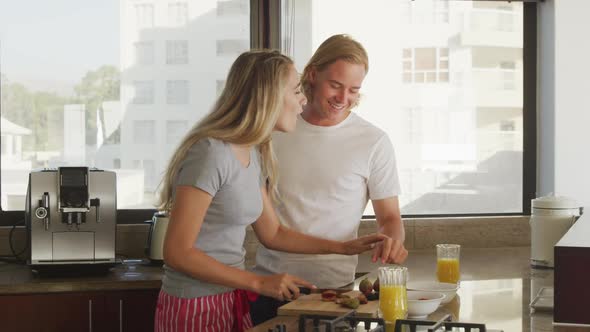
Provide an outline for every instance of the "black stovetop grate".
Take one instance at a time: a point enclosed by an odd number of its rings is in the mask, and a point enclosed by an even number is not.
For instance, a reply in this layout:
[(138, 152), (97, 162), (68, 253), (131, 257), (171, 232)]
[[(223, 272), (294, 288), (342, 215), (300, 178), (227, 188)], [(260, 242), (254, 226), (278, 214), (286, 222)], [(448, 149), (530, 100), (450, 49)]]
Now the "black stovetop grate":
[[(341, 331), (342, 328), (349, 328), (355, 331), (359, 323), (363, 323), (364, 327), (367, 332), (385, 332), (385, 321), (381, 318), (370, 318), (358, 317), (355, 310), (352, 310), (343, 315), (338, 316), (307, 314), (303, 314), (299, 316), (299, 321), (298, 332), (305, 332), (307, 328), (312, 327), (314, 331), (320, 331), (330, 332)], [(394, 332), (417, 332), (419, 327), (422, 332), (426, 328), (428, 332), (449, 331), (458, 328), (465, 332), (487, 332), (486, 325), (477, 323), (453, 322), (451, 315), (446, 315), (438, 321), (400, 319), (396, 320)], [(273, 331), (285, 332), (286, 329), (284, 325), (277, 327), (268, 331)], [(371, 323), (376, 323), (376, 327), (371, 328)]]
[[(380, 318), (365, 318), (356, 316), (356, 310), (352, 310), (341, 316), (313, 315), (315, 314), (303, 314), (299, 316), (299, 332), (305, 332), (307, 325), (311, 320), (314, 330), (317, 330), (321, 326), (325, 332), (332, 332), (339, 331), (337, 328), (347, 327), (354, 328), (360, 323), (364, 323), (365, 330), (369, 332), (385, 332), (385, 321)], [(377, 327), (371, 328), (371, 323), (377, 323)]]
[(466, 332), (486, 332), (486, 328), (485, 324), (474, 323), (452, 322), (450, 315), (446, 315), (438, 321), (414, 320), (400, 319), (396, 320), (395, 328), (395, 332), (408, 331), (408, 329), (404, 329), (404, 327), (408, 327), (410, 332), (416, 332), (418, 327), (427, 327), (427, 331), (430, 332), (441, 331), (442, 328), (445, 331), (450, 331), (454, 328), (462, 328)]

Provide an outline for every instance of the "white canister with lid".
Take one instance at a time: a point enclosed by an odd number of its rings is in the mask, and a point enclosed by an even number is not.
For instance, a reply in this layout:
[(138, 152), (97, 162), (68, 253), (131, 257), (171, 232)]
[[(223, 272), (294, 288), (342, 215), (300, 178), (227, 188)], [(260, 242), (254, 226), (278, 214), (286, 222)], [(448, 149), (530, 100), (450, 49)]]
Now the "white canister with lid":
[(554, 268), (554, 246), (569, 229), (579, 217), (582, 213), (582, 208), (571, 198), (560, 196), (544, 196), (532, 200), (531, 205), (531, 216), (530, 220), (531, 232), (531, 265), (535, 267), (541, 267)]

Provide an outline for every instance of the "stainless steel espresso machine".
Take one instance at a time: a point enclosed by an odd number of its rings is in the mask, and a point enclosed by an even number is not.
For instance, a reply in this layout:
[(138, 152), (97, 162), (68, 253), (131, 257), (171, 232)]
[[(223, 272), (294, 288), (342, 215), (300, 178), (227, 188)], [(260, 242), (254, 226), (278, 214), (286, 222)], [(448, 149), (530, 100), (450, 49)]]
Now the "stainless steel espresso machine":
[(115, 256), (116, 221), (116, 176), (114, 172), (82, 167), (60, 167), (56, 169), (47, 169), (30, 172), (26, 200), (25, 217), (29, 240), (30, 256), (27, 263), (39, 271), (61, 267), (76, 268), (84, 265), (92, 270), (105, 271), (116, 263)]

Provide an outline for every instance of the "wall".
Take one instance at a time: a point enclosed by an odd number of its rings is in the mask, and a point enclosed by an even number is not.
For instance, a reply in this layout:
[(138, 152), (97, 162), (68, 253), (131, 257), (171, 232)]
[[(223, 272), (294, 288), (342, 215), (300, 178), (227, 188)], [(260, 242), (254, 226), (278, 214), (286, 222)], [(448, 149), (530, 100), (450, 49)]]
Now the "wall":
[(554, 165), (555, 155), (555, 147), (554, 140), (555, 136), (554, 121), (555, 100), (554, 81), (555, 61), (554, 51), (555, 47), (554, 32), (554, 0), (550, 0), (538, 5), (537, 34), (538, 32), (537, 79), (537, 171), (538, 176), (537, 181), (537, 197), (549, 194), (555, 190), (555, 169)]
[(587, 63), (590, 58), (590, 44), (584, 32), (590, 31), (590, 21), (586, 15), (590, 10), (590, 1), (578, 0), (547, 0), (539, 4), (538, 37), (539, 56), (538, 99), (539, 114), (538, 147), (539, 168), (538, 177), (538, 193), (545, 194), (551, 192), (572, 197), (587, 208), (590, 206), (590, 151), (586, 142), (590, 142), (590, 131), (588, 127), (590, 120), (590, 91), (587, 80), (590, 76), (590, 68)]

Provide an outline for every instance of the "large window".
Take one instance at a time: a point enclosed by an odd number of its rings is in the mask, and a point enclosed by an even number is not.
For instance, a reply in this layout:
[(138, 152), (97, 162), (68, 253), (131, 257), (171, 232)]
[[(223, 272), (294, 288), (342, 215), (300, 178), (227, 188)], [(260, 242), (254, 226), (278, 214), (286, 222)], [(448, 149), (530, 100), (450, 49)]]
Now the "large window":
[[(481, 1), (412, 0), (362, 2), (355, 0), (291, 0), (282, 2), (288, 7), (283, 9), (282, 48), (290, 53), (301, 70), (315, 50), (328, 37), (337, 33), (347, 33), (365, 45), (369, 55), (370, 69), (361, 90), (362, 100), (355, 112), (387, 132), (395, 148), (402, 190), (400, 198), (402, 213), (408, 215), (440, 215), (523, 213), (523, 149), (535, 149), (534, 145), (523, 147), (524, 128), (523, 87), (523, 2)], [(365, 213), (373, 214), (370, 203)]]
[[(396, 151), (402, 191), (400, 203), (405, 215), (445, 215), (515, 213), (526, 212), (527, 172), (524, 166), (528, 161), (530, 175), (536, 166), (526, 159), (536, 149), (525, 127), (535, 127), (527, 118), (526, 100), (534, 99), (534, 92), (526, 93), (527, 69), (523, 18), (528, 5), (518, 1), (372, 0), (284, 0), (280, 1), (220, 0), (157, 1), (153, 0), (75, 0), (63, 2), (0, 1), (1, 145), (0, 190), (2, 215), (15, 218), (1, 218), (0, 226), (21, 219), (30, 169), (74, 165), (85, 165), (114, 170), (126, 186), (118, 186), (118, 208), (125, 213), (153, 209), (154, 195), (173, 148), (188, 129), (208, 111), (224, 85), (227, 71), (237, 55), (252, 46), (280, 47), (294, 59), (300, 71), (321, 42), (334, 33), (346, 33), (363, 43), (370, 55), (370, 70), (362, 89), (362, 100), (355, 112), (388, 132)], [(276, 26), (272, 6), (282, 4), (282, 26)], [(120, 222), (141, 221), (122, 218)], [(124, 191), (142, 188), (139, 193)]]
[[(23, 211), (29, 172), (33, 169), (73, 165), (86, 165), (115, 171), (119, 182), (117, 198), (118, 208), (124, 211), (146, 211), (153, 208), (154, 196), (172, 151), (193, 124), (206, 114), (213, 104), (217, 94), (216, 82), (225, 79), (229, 67), (237, 55), (250, 47), (250, 0), (223, 2), (215, 0), (166, 1), (152, 0), (72, 0), (68, 1), (1, 1), (0, 7), (1, 135), (2, 156), (0, 190), (2, 211)], [(119, 218), (120, 222), (141, 221)], [(5, 218), (1, 218), (3, 224), (12, 224)], [(225, 25), (241, 29), (222, 29)]]

